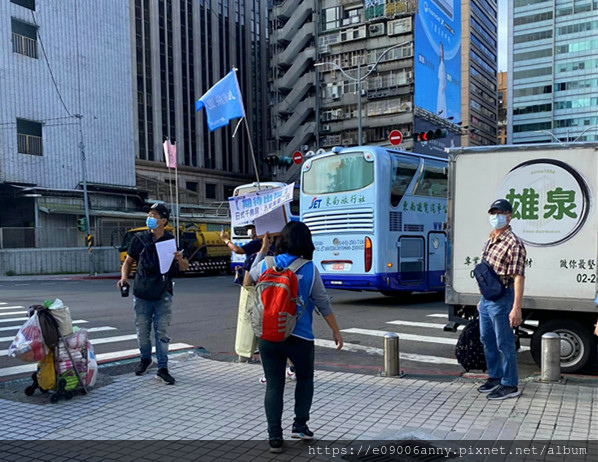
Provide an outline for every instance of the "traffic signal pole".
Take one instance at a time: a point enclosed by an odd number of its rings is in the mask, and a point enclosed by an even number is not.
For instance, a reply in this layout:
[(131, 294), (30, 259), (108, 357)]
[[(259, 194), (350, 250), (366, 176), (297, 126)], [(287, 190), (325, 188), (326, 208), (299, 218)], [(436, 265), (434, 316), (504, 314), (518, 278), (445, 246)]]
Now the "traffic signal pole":
[(94, 265), (92, 251), (92, 241), (93, 241), (91, 233), (90, 224), (88, 201), (86, 173), (86, 156), (85, 154), (82, 130), (81, 121), (82, 116), (79, 114), (75, 115), (79, 119), (80, 139), (79, 146), (81, 154), (82, 178), (84, 201), (84, 206), (86, 222), (86, 242), (88, 246), (89, 258), (89, 274), (94, 275)]

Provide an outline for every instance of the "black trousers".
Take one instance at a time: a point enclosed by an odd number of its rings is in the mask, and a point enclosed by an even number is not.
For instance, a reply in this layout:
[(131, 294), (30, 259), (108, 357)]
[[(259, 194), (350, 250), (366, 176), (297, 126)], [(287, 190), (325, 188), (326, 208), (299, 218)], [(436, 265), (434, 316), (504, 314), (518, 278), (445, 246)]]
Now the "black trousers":
[(295, 424), (304, 425), (308, 420), (314, 392), (314, 353), (315, 349), (314, 342), (291, 336), (287, 340), (280, 342), (272, 342), (260, 339), (259, 344), (260, 355), (266, 378), (266, 391), (264, 403), (268, 426), (269, 437), (282, 437), (282, 425), (281, 420), (283, 408), (287, 358), (291, 360), (294, 366), (297, 380), (295, 390)]

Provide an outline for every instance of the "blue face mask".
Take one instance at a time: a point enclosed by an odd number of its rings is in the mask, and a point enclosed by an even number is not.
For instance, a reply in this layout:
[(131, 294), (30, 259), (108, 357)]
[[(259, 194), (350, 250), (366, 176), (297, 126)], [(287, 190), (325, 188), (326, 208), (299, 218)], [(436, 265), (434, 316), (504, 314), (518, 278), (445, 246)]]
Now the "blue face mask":
[(489, 217), (489, 222), (491, 226), (495, 229), (500, 229), (504, 228), (507, 224), (507, 216), (502, 214), (490, 214)]
[(154, 230), (158, 228), (158, 222), (156, 218), (152, 217), (147, 217), (146, 219), (146, 223), (147, 227), (151, 230)]

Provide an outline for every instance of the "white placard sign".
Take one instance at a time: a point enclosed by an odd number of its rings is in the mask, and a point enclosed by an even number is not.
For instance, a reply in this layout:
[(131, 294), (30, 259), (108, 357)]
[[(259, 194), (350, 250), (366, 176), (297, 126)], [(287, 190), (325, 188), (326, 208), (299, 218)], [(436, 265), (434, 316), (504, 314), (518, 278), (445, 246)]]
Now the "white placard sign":
[(266, 215), (274, 209), (292, 201), (293, 197), (294, 183), (280, 188), (264, 190), (242, 196), (233, 197), (229, 198), (229, 202), (232, 226), (241, 226), (251, 224), (257, 218)]
[(271, 235), (279, 234), (287, 223), (287, 219), (284, 207), (278, 207), (267, 214), (257, 218), (254, 222), (256, 227), (256, 232), (257, 236), (263, 236), (267, 232)]

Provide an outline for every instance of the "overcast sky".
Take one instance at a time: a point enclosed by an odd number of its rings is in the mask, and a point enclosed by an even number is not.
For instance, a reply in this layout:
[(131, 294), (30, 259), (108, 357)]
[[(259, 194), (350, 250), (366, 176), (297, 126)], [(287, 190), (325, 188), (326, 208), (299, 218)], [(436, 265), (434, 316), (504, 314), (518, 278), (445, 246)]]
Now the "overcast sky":
[(507, 31), (507, 25), (508, 17), (507, 12), (508, 4), (508, 0), (498, 0), (498, 71), (507, 71), (507, 48), (508, 44)]

